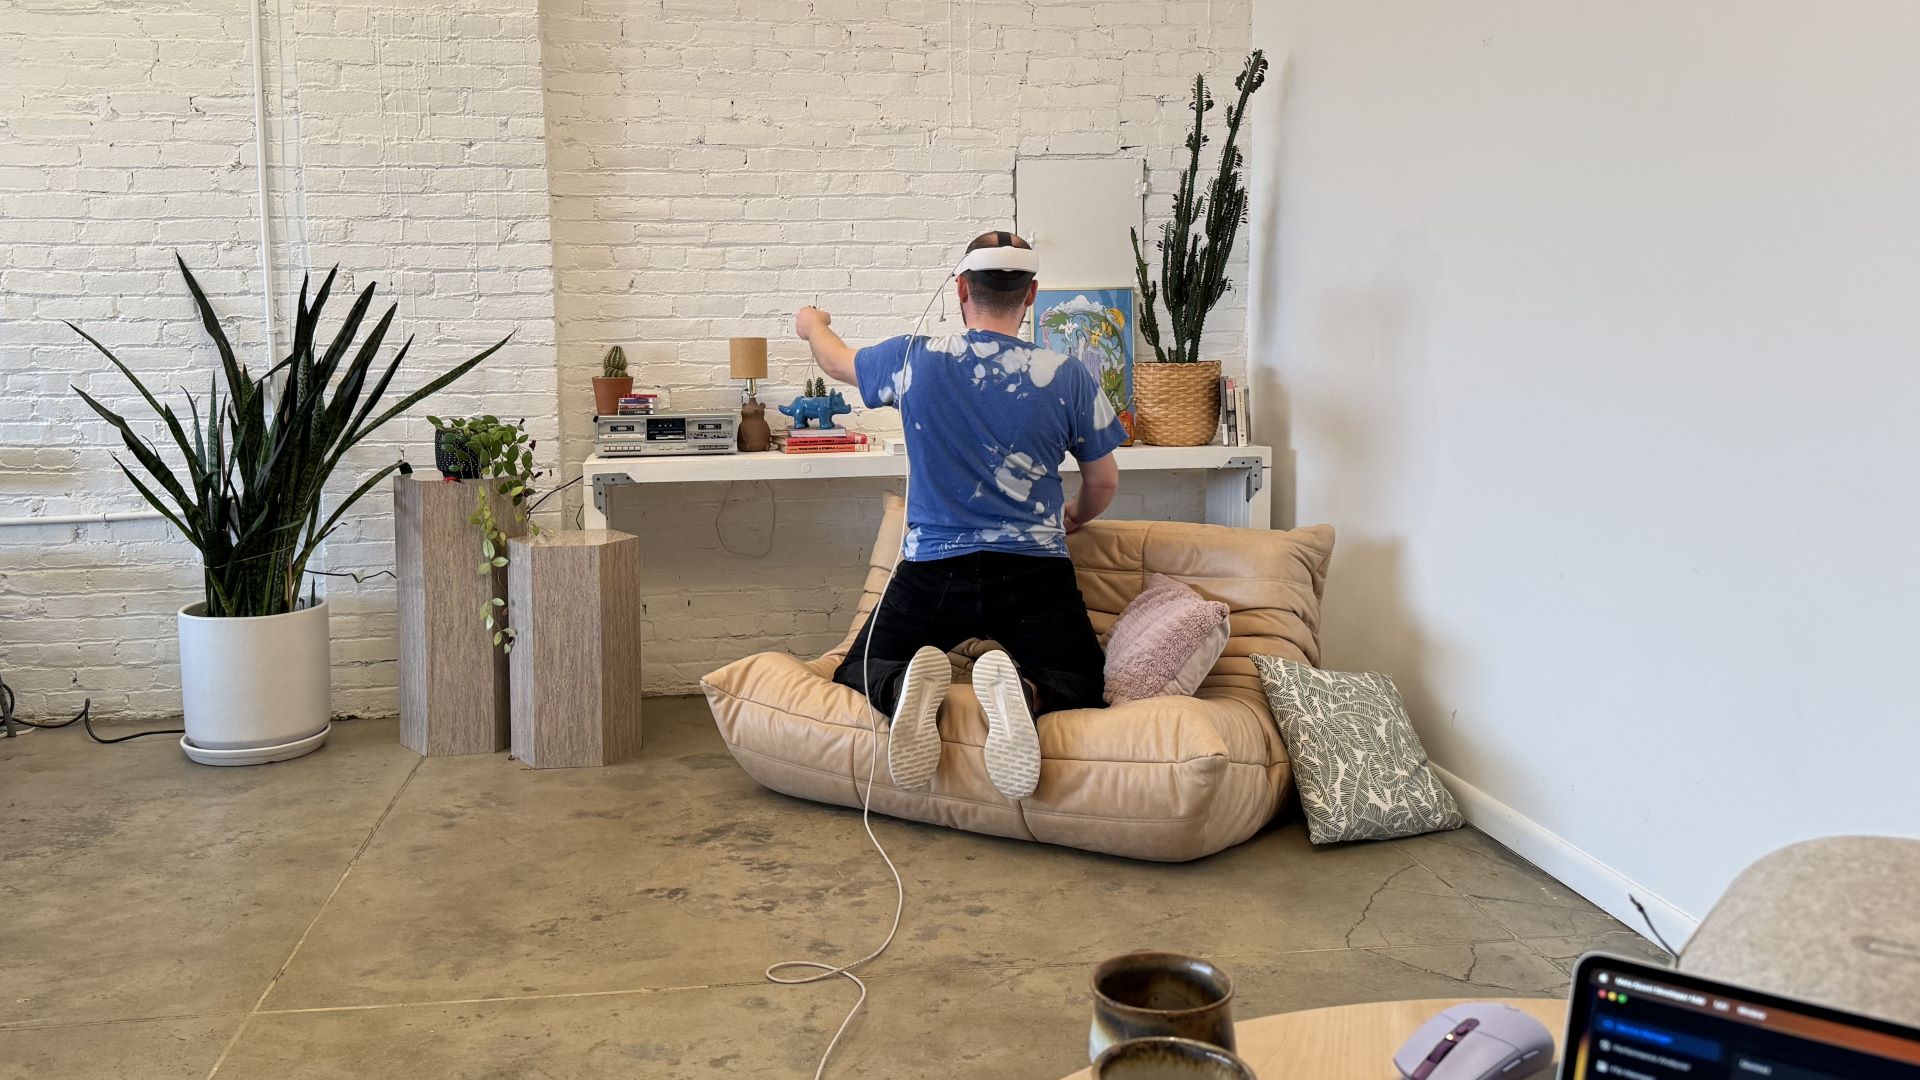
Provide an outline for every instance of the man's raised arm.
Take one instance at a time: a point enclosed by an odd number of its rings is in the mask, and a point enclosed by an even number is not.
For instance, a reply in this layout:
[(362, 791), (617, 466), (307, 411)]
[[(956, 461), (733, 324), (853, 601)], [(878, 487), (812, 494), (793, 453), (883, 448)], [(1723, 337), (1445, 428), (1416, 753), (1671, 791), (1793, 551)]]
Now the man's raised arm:
[(857, 386), (854, 358), (855, 352), (830, 327), (831, 315), (816, 307), (809, 306), (799, 309), (794, 318), (795, 335), (808, 343), (814, 360), (827, 375), (842, 383)]

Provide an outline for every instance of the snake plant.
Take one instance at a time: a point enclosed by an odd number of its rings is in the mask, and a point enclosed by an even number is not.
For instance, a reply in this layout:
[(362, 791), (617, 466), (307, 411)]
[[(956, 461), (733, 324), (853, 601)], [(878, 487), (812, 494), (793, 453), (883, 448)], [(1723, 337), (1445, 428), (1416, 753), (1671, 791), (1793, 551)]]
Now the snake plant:
[(506, 338), (375, 413), (413, 342), (410, 336), (377, 374), (373, 364), (398, 308), (391, 304), (356, 348), (355, 343), (377, 288), (371, 282), (356, 299), (334, 336), (323, 345), (318, 338), (319, 322), (339, 268), (331, 270), (308, 302), (308, 282), (303, 279), (290, 354), (258, 376), (239, 360), (210, 302), (182, 259), (175, 257), (220, 361), (203, 402), (188, 392), (186, 422), (100, 341), (68, 322), (124, 375), (162, 423), (180, 462), (176, 467), (124, 417), (76, 386), (73, 391), (114, 428), (146, 480), (116, 454), (115, 462), (144, 499), (193, 544), (201, 556), (208, 617), (281, 615), (297, 608), (307, 565), (347, 510), (401, 465), (399, 461), (376, 470), (344, 497), (326, 506), (325, 485), (350, 450), (380, 427), (458, 379), (506, 344)]

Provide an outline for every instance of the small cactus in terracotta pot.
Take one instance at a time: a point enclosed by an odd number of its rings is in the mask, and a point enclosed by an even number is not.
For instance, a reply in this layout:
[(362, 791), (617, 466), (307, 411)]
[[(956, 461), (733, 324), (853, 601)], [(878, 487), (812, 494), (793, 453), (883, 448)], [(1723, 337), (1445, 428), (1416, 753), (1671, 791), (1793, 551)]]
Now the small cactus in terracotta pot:
[(603, 374), (592, 379), (596, 416), (612, 416), (617, 414), (620, 398), (632, 392), (633, 380), (628, 373), (626, 356), (621, 346), (612, 345), (603, 359)]

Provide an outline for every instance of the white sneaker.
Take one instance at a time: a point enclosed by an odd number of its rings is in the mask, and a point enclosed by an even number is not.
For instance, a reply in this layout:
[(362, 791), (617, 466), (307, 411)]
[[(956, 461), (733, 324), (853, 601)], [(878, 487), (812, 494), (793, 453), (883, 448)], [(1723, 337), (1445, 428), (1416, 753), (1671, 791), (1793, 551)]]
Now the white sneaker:
[(989, 721), (989, 733), (983, 750), (988, 777), (999, 792), (1010, 799), (1023, 799), (1032, 793), (1037, 785), (1041, 763), (1037, 732), (1027, 702), (1023, 685), (1013, 661), (1004, 651), (993, 650), (980, 657), (972, 669), (972, 685)]
[(889, 771), (895, 785), (903, 789), (921, 789), (929, 787), (938, 767), (941, 753), (941, 742), (937, 725), (938, 713), (951, 683), (952, 671), (948, 655), (929, 645), (918, 650), (907, 667), (890, 729), (888, 752)]

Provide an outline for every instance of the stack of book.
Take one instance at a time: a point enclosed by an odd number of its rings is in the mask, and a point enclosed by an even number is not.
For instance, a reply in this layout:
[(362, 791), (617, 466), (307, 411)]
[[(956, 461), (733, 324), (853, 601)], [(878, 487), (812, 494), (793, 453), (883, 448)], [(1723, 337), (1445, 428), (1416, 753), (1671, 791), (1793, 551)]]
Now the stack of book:
[(635, 415), (652, 415), (656, 410), (658, 394), (651, 392), (641, 392), (622, 396), (619, 402), (617, 413), (622, 416)]
[(862, 452), (869, 450), (871, 445), (868, 436), (843, 427), (818, 428), (794, 428), (785, 433), (783, 451), (789, 454)]
[(1249, 393), (1244, 381), (1230, 377), (1222, 377), (1220, 394), (1221, 418), (1218, 434), (1221, 446), (1251, 446), (1251, 415)]

